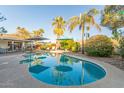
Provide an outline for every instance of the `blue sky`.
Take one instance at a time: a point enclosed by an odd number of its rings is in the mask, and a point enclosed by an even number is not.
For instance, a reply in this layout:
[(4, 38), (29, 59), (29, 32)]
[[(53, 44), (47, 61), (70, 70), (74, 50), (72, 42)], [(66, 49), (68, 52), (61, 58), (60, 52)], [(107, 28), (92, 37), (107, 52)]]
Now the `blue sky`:
[[(85, 5), (77, 6), (58, 6), (60, 5), (52, 6), (42, 6), (44, 5), (38, 6), (39, 5), (34, 6), (30, 5), (26, 6), (20, 5), (22, 6), (0, 6), (0, 12), (8, 19), (5, 21), (0, 23), (0, 25), (5, 27), (7, 29), (8, 33), (12, 33), (16, 32), (16, 27), (21, 26), (19, 27), (24, 27), (31, 32), (32, 31), (36, 29), (42, 28), (46, 31), (45, 32), (44, 36), (50, 38), (53, 42), (56, 38), (56, 37), (53, 33), (53, 28), (51, 24), (52, 24), (53, 18), (57, 16), (61, 16), (66, 20), (67, 20), (71, 17), (77, 15), (77, 16), (81, 13), (85, 12), (93, 8), (95, 8), (99, 10), (103, 10), (104, 8), (104, 6), (92, 6), (94, 5), (89, 6)], [(77, 27), (73, 32), (74, 33), (69, 33), (68, 28), (65, 32), (64, 37), (72, 38), (72, 37), (76, 40), (80, 40), (81, 38), (81, 33)], [(93, 27), (92, 26), (90, 33), (91, 36), (97, 34), (104, 34), (110, 36), (111, 36), (111, 31), (104, 27), (102, 27), (102, 32), (96, 31), (98, 30)], [(95, 18), (97, 23), (100, 23), (100, 15), (97, 15)]]

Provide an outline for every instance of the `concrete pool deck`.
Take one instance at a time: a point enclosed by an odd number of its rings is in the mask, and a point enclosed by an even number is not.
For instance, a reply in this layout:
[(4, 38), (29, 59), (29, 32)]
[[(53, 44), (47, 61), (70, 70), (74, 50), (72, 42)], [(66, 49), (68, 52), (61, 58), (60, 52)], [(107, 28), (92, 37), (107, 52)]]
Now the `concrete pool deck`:
[[(0, 87), (3, 88), (57, 88), (57, 87), (59, 88), (60, 86), (49, 85), (39, 81), (32, 77), (28, 71), (28, 69), (27, 64), (21, 64), (20, 66), (19, 61), (23, 60), (23, 53), (20, 53), (18, 54), (3, 56), (0, 57)], [(89, 87), (94, 88), (109, 88), (113, 87), (111, 88), (117, 87), (119, 88), (124, 87), (124, 71), (121, 70), (109, 64), (95, 60), (84, 57), (80, 57), (75, 55), (71, 55), (67, 53), (67, 55), (65, 52), (65, 55), (71, 56), (81, 59), (90, 61), (99, 65), (105, 69), (107, 73), (105, 77), (102, 79), (97, 81), (90, 84), (85, 85), (81, 86), (69, 86), (72, 87), (79, 87), (79, 88), (81, 87), (84, 88), (82, 87), (91, 88)]]

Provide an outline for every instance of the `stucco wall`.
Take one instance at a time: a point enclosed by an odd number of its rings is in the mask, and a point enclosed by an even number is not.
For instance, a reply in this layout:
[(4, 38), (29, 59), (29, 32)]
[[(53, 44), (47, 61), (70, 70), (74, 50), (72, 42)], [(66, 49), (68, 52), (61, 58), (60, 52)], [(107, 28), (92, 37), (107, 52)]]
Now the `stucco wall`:
[(8, 41), (2, 40), (0, 40), (0, 48), (8, 48)]

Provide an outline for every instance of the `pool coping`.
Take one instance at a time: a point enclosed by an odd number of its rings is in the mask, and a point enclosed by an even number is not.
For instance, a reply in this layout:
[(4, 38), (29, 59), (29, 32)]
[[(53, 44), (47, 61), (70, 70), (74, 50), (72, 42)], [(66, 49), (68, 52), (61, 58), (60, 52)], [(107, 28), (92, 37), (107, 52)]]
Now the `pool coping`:
[[(76, 55), (65, 53), (62, 54), (64, 55), (76, 58), (83, 60), (89, 61), (98, 65), (103, 68), (106, 72), (106, 76), (101, 79), (96, 81), (89, 84), (83, 85), (79, 87), (82, 87), (97, 88), (123, 88), (124, 86), (124, 71), (121, 70), (114, 66), (104, 62), (105, 61), (100, 61), (86, 57), (87, 56), (83, 56), (81, 57)], [(71, 86), (74, 87), (76, 86)]]

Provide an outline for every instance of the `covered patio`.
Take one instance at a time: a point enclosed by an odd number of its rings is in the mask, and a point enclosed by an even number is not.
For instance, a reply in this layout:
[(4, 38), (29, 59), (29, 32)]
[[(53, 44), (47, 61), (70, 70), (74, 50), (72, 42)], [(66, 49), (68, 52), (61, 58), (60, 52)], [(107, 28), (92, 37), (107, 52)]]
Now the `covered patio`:
[(23, 51), (27, 48), (28, 44), (30, 41), (31, 40), (23, 40), (19, 39), (7, 38), (0, 38), (0, 53), (4, 53), (11, 52)]

